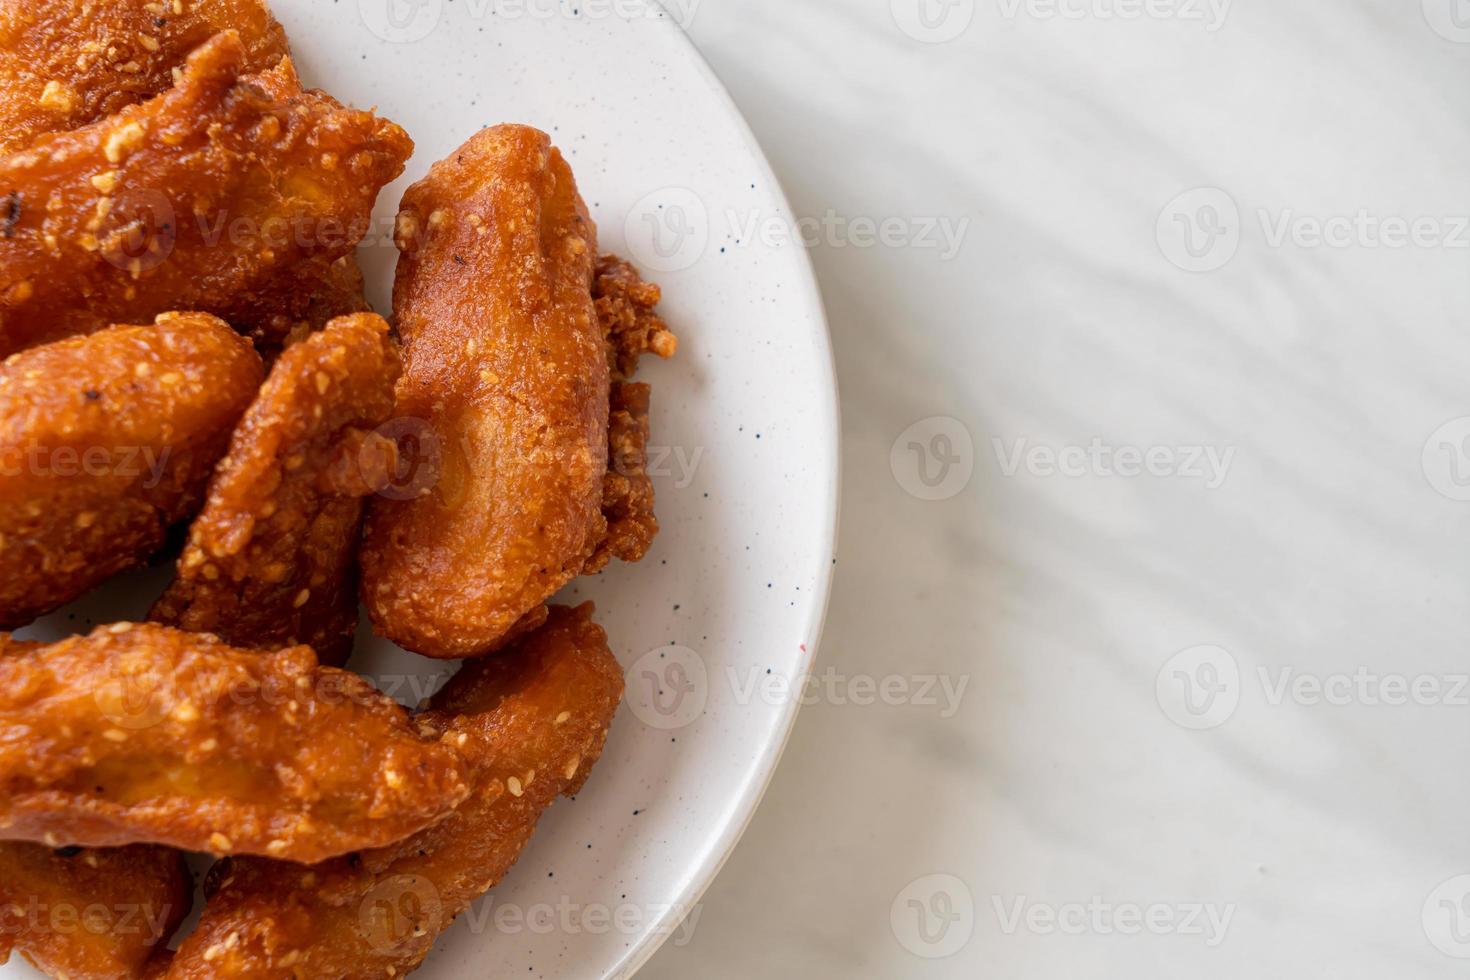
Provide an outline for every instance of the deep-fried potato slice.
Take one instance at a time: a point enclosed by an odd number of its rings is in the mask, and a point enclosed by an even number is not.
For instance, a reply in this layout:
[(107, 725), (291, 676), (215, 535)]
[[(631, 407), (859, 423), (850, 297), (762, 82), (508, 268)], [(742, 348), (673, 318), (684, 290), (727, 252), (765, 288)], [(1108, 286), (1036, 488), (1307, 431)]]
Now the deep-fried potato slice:
[(401, 843), (307, 869), (271, 860), (241, 859), (221, 863), (209, 877), (208, 900), (199, 928), (184, 942), (166, 975), (170, 978), (250, 977), (259, 980), (330, 977), (348, 980), (401, 976), (418, 967), (440, 932), (505, 875), (529, 839), (541, 812), (559, 796), (578, 792), (599, 756), (623, 689), (623, 676), (587, 606), (574, 610), (556, 607), (547, 624), (498, 656), (469, 663), (435, 699), (420, 725), (445, 731), (447, 740), (462, 742), (472, 767), (475, 792), (449, 819)]
[(166, 942), (192, 907), (193, 883), (180, 852), (150, 846), (98, 849), (69, 848), (55, 849), (34, 843), (0, 842), (0, 962), (16, 951), (47, 975), (82, 980), (134, 980), (141, 977), (148, 961)]
[(340, 318), (285, 351), (235, 432), (229, 452), (210, 483), (207, 502), (193, 524), (174, 581), (150, 613), (151, 620), (193, 631), (214, 633), (233, 646), (270, 650), (306, 642), (327, 663), (340, 666), (349, 657), (358, 616), (355, 564), (365, 494), (370, 490), (364, 471), (367, 440), (392, 414), (400, 360), (386, 322), (371, 313)]
[(0, 628), (15, 628), (76, 598), (111, 575), (141, 563), (163, 544), (168, 528), (197, 510), (211, 471), (228, 447), (231, 432), (261, 383), (261, 361), (247, 342), (216, 317), (200, 314), (168, 314), (150, 326), (120, 326), (17, 354), (0, 365)]
[(404, 345), (405, 371), (398, 390), (399, 414), (429, 420), (441, 455), (438, 479), (424, 495), (409, 500), (375, 499), (370, 508), (363, 555), (364, 599), (378, 631), (406, 648), (436, 658), (484, 655), (544, 618), (544, 601), (580, 572), (606, 530), (600, 507), (607, 455), (609, 372), (602, 333), (590, 294), (597, 235), (567, 164), (545, 134), (523, 126), (501, 126), (481, 131), (406, 192), (398, 223), (399, 262), (394, 307)]
[(109, 0), (0, 0), (0, 154), (23, 148), (36, 136), (73, 130), (163, 92), (173, 85), (173, 69), (183, 64), (188, 54), (223, 30), (238, 31), (245, 49), (245, 69), (254, 72), (268, 70), (289, 54), (285, 32), (260, 0)]
[(214, 638), (151, 624), (122, 623), (0, 659), (0, 838), (89, 846), (153, 843), (209, 853), (266, 855), (307, 863), (398, 841), (439, 821), (468, 795), (464, 763), (452, 746), (416, 731), (404, 709), (355, 674), (320, 666), (307, 646), (268, 653), (231, 648)]
[(370, 227), (371, 210), (380, 187), (398, 175), (413, 145), (402, 129), (367, 112), (346, 109), (321, 92), (300, 92), (289, 59), (266, 75), (242, 77), (245, 55), (237, 35), (219, 34), (192, 55), (177, 87), (74, 132), (41, 137), (27, 149), (0, 159), (0, 355), (115, 322), (145, 319), (167, 309), (188, 308), (229, 315), (233, 304), (315, 256), (339, 257), (350, 253)]

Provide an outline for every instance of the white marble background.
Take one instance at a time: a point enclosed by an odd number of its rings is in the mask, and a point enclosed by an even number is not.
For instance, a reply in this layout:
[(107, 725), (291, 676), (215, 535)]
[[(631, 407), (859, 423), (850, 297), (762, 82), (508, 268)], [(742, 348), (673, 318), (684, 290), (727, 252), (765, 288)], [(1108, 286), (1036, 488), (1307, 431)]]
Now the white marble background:
[[(1141, 978), (1452, 978), (1470, 968), (1470, 793), (1470, 649), (1470, 420), (1470, 383), (1470, 2), (1432, 0), (702, 0), (689, 29), (752, 123), (801, 216), (826, 220), (812, 252), (830, 312), (844, 401), (845, 505), (837, 582), (819, 670), (836, 672), (815, 694), (755, 824), (706, 898), (691, 942), (661, 951), (643, 977)], [(953, 711), (925, 677), (965, 686)], [(888, 702), (868, 705), (865, 679), (890, 682)], [(867, 239), (887, 218), (887, 245)]]

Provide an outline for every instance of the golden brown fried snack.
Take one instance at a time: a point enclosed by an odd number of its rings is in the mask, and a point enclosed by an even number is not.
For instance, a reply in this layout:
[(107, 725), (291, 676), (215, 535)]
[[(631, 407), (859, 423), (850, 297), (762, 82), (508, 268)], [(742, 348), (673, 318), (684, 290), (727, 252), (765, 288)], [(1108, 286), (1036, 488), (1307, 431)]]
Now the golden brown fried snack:
[(178, 85), (160, 96), (70, 133), (41, 137), (25, 151), (0, 159), (0, 355), (114, 322), (145, 319), (167, 309), (195, 308), (228, 316), (233, 305), (315, 256), (338, 258), (351, 252), (369, 228), (371, 208), (381, 187), (400, 173), (413, 144), (400, 128), (367, 112), (345, 109), (323, 93), (299, 91), (289, 59), (264, 76), (244, 77), (245, 53), (237, 34), (220, 34), (192, 55)]
[(531, 836), (541, 812), (559, 796), (578, 792), (600, 755), (624, 686), (621, 672), (587, 606), (574, 610), (557, 607), (546, 625), (497, 657), (471, 662), (435, 700), (420, 724), (460, 743), (471, 762), (475, 792), (449, 819), (396, 845), (307, 868), (259, 859), (231, 860), (216, 867), (207, 886), (210, 896), (198, 929), (183, 943), (166, 976), (175, 980), (229, 977), (364, 980), (404, 975), (418, 967), (441, 931), (506, 874)]
[(233, 646), (273, 650), (303, 642), (313, 647), (323, 662), (340, 667), (350, 655), (358, 614), (355, 562), (365, 495), (364, 443), (392, 414), (400, 361), (386, 322), (371, 313), (341, 318), (290, 348), (277, 360), (264, 386), (234, 433), (229, 453), (211, 480), (206, 505), (194, 522), (173, 583), (151, 611), (150, 620), (192, 631), (214, 633)]
[(141, 563), (163, 544), (168, 528), (197, 510), (212, 469), (228, 447), (231, 432), (261, 383), (261, 363), (249, 343), (216, 318), (201, 314), (168, 314), (150, 326), (120, 326), (24, 352), (0, 364), (0, 628), (15, 628), (72, 600), (111, 575)]
[(319, 665), (310, 648), (298, 647), (273, 653), (235, 649), (208, 635), (189, 634), (158, 625), (122, 623), (0, 659), (0, 838), (89, 846), (152, 843), (209, 853), (267, 855), (307, 863), (398, 841), (441, 820), (468, 795), (465, 765), (453, 747), (416, 731), (403, 708), (356, 675)]
[(607, 338), (609, 362), (614, 380), (626, 380), (634, 374), (642, 354), (651, 351), (664, 360), (673, 357), (678, 347), (677, 338), (655, 311), (661, 299), (661, 289), (657, 284), (645, 282), (632, 265), (616, 255), (606, 254), (598, 259), (593, 289), (594, 300), (600, 322)]
[(371, 312), (364, 294), (364, 278), (355, 253), (337, 258), (320, 256), (287, 270), (264, 288), (236, 296), (225, 316), (233, 326), (253, 339), (264, 356), (271, 358), (284, 348), (321, 329), (331, 320), (356, 313)]
[(161, 93), (173, 85), (173, 70), (183, 64), (188, 54), (220, 32), (231, 28), (240, 35), (245, 51), (245, 69), (254, 73), (272, 68), (289, 54), (285, 32), (260, 0), (0, 0), (0, 154), (22, 149), (39, 135), (73, 130)]
[(179, 852), (151, 846), (98, 849), (69, 848), (55, 849), (34, 843), (0, 842), (0, 964), (15, 950), (44, 973), (73, 980), (134, 980), (142, 977), (146, 965), (172, 934), (192, 907), (193, 881)]
[(605, 534), (583, 570), (586, 575), (601, 571), (613, 557), (628, 562), (638, 562), (645, 556), (660, 528), (654, 512), (655, 491), (647, 470), (647, 444), (649, 436), (649, 406), (651, 391), (649, 385), (619, 382), (612, 385), (609, 437), (609, 464), (603, 487), (602, 511), (607, 525)]
[(483, 655), (544, 619), (544, 601), (581, 571), (606, 530), (600, 507), (607, 462), (609, 372), (602, 333), (590, 295), (597, 235), (568, 166), (545, 134), (523, 126), (500, 126), (483, 130), (406, 192), (398, 225), (399, 262), (394, 306), (404, 345), (405, 369), (398, 390), (399, 414), (428, 420), (440, 452), (438, 481), (416, 500), (375, 499), (370, 507), (363, 553), (363, 597), (378, 631), (404, 647), (432, 657), (453, 658)]

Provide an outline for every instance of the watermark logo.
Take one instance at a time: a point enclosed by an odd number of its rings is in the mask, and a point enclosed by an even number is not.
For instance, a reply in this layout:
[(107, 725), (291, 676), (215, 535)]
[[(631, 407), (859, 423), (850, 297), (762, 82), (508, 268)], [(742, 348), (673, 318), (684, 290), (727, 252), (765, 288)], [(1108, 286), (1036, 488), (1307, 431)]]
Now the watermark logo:
[(430, 941), (441, 932), (444, 926), (444, 908), (438, 889), (428, 878), (418, 875), (405, 874), (392, 877), (380, 883), (365, 896), (359, 907), (359, 930), (372, 948), (381, 954), (410, 945)]
[(1239, 666), (1234, 656), (1222, 647), (1211, 645), (1200, 645), (1183, 650), (1169, 658), (1157, 674), (1155, 689), (1157, 702), (1166, 716), (1181, 727), (1192, 730), (1205, 730), (1220, 727), (1232, 717), (1240, 703), (1242, 686)]
[(1443, 38), (1458, 43), (1470, 43), (1470, 0), (1422, 0), (1423, 14), (1430, 27)]
[(710, 688), (708, 670), (702, 657), (691, 648), (675, 645), (653, 649), (641, 657), (627, 670), (625, 677), (625, 700), (634, 715), (651, 728), (664, 731), (681, 729), (693, 724), (703, 715), (708, 701)]
[(1439, 427), (1425, 443), (1421, 458), (1422, 470), (1430, 486), (1443, 496), (1451, 500), (1462, 502), (1470, 501), (1470, 415), (1452, 420)]
[(1236, 905), (1194, 902), (1176, 903), (1154, 902), (1146, 905), (1133, 902), (1113, 902), (1096, 895), (1086, 902), (1048, 903), (1032, 901), (1024, 895), (1007, 900), (997, 895), (990, 900), (1001, 932), (1009, 936), (1024, 931), (1040, 936), (1061, 935), (1135, 936), (1140, 935), (1202, 937), (1207, 947), (1216, 948), (1224, 941), (1236, 910)]
[(1232, 260), (1238, 251), (1241, 239), (1241, 221), (1238, 206), (1231, 196), (1219, 188), (1201, 187), (1180, 194), (1167, 204), (1159, 214), (1156, 225), (1156, 238), (1162, 254), (1175, 266), (1188, 272), (1210, 272), (1222, 268)]
[(953, 498), (966, 489), (973, 477), (975, 458), (973, 439), (967, 427), (957, 419), (946, 416), (936, 416), (919, 421), (900, 434), (891, 447), (890, 465), (893, 476), (901, 488), (919, 500), (940, 501)]
[(710, 223), (708, 211), (702, 199), (691, 189), (680, 187), (671, 187), (655, 191), (641, 198), (630, 210), (625, 220), (625, 236), (628, 248), (636, 261), (647, 269), (665, 273), (683, 271), (693, 267), (704, 254), (710, 240)]
[(901, 946), (913, 955), (926, 959), (943, 959), (957, 954), (970, 942), (975, 930), (975, 905), (970, 889), (962, 880), (950, 874), (933, 874), (915, 880), (903, 889), (893, 901), (890, 912), (890, 923), (893, 934)]
[(1424, 931), (1431, 944), (1444, 955), (1459, 959), (1470, 959), (1470, 874), (1455, 876), (1442, 883), (1426, 898), (1422, 910), (1422, 922)]
[(108, 263), (137, 277), (162, 265), (172, 255), (178, 236), (176, 213), (168, 196), (156, 190), (137, 188), (119, 198), (103, 197), (108, 210), (105, 216), (99, 212), (98, 218), (104, 218), (107, 230), (98, 232), (98, 251)]
[(1013, 22), (1023, 13), (1033, 19), (1044, 21), (1059, 20), (1129, 21), (1152, 20), (1203, 24), (1205, 31), (1213, 34), (1223, 28), (1234, 0), (998, 0), (1002, 16)]
[(387, 499), (402, 501), (414, 500), (429, 494), (439, 481), (444, 461), (443, 446), (430, 421), (415, 417), (398, 417), (377, 427), (370, 438), (364, 440), (359, 451), (359, 467), (367, 485), (378, 495)]
[(976, 0), (890, 0), (891, 13), (895, 23), (904, 34), (917, 41), (929, 44), (942, 44), (955, 40), (968, 30), (976, 13)]
[(1037, 478), (1062, 477), (1135, 478), (1148, 477), (1199, 481), (1208, 490), (1215, 490), (1224, 485), (1236, 455), (1236, 448), (1199, 445), (1113, 446), (1096, 437), (1087, 445), (1053, 446), (1033, 443), (1023, 436), (1008, 445), (1000, 438), (992, 438), (992, 447), (1002, 474), (1011, 479), (1023, 471)]
[(412, 43), (428, 37), (438, 26), (443, 14), (444, 0), (358, 0), (359, 13), (364, 24), (377, 38), (390, 43)]
[(102, 715), (118, 728), (127, 731), (140, 731), (161, 724), (173, 710), (173, 700), (166, 681), (147, 658), (125, 657), (110, 662), (105, 675), (93, 690), (94, 701)]

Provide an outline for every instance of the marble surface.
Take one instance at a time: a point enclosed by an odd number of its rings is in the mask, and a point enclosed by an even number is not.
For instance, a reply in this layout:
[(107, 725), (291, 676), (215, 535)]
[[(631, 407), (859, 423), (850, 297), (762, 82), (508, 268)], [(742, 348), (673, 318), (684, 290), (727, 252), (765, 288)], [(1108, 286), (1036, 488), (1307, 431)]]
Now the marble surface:
[(1460, 978), (1470, 966), (1470, 807), (1467, 627), (1470, 623), (1470, 181), (1470, 5), (1459, 0), (1198, 0), (684, 0), (690, 33), (745, 111), (801, 216), (829, 308), (844, 399), (844, 512), (837, 583), (809, 706), (756, 822), (703, 902), (696, 926), (659, 953), (641, 977)]

